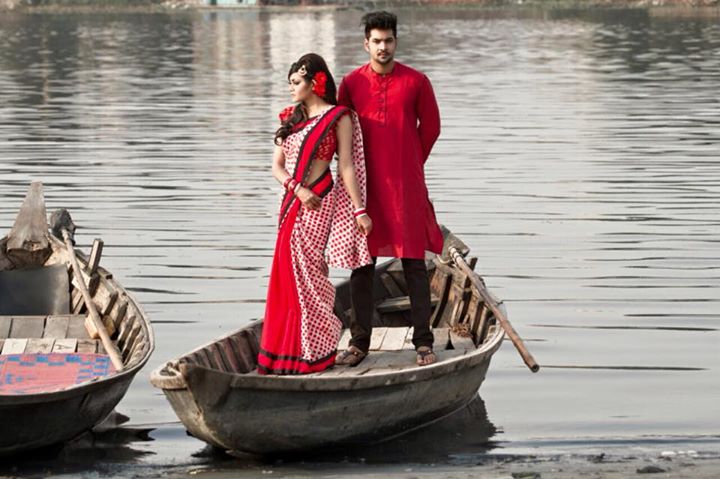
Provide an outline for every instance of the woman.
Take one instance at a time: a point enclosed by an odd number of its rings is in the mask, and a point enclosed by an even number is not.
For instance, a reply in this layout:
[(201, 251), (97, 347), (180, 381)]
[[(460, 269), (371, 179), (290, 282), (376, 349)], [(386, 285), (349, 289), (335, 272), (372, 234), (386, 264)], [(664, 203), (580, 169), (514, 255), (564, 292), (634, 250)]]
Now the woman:
[[(262, 374), (301, 374), (321, 371), (333, 365), (342, 324), (333, 312), (335, 291), (327, 276), (328, 265), (350, 269), (371, 263), (366, 237), (372, 229), (372, 221), (365, 212), (365, 170), (361, 132), (357, 116), (348, 108), (336, 105), (336, 86), (324, 60), (317, 54), (306, 54), (291, 66), (288, 76), (290, 92), (296, 105), (288, 107), (280, 113), (281, 127), (276, 131), (272, 171), (275, 178), (284, 188), (280, 210), (279, 229), (271, 272), (258, 363), (258, 372)], [(336, 152), (338, 157), (337, 179), (334, 183), (329, 166)]]

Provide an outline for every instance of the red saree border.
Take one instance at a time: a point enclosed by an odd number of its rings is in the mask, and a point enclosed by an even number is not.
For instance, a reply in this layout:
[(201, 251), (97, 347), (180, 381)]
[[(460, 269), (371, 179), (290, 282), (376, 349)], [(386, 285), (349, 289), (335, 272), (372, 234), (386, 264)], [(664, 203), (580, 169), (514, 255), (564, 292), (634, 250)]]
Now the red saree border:
[(321, 371), (327, 369), (329, 363), (333, 364), (336, 355), (336, 351), (316, 360), (312, 361), (305, 359), (301, 357), (285, 355), (276, 355), (261, 348), (258, 355), (258, 369), (260, 374), (305, 374), (310, 372)]
[(334, 364), (336, 353), (335, 351), (325, 357), (311, 363), (300, 358), (278, 359), (273, 359), (266, 355), (261, 351), (258, 356), (258, 365), (257, 369), (259, 374), (269, 374), (296, 375), (322, 371), (327, 369)]

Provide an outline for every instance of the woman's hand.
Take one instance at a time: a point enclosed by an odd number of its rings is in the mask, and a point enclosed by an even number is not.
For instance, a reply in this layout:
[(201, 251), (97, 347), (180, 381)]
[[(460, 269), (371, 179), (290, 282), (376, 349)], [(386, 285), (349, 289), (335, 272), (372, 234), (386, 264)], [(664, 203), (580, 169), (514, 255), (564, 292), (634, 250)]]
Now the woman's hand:
[(300, 187), (297, 192), (296, 195), (301, 202), (307, 209), (312, 210), (316, 210), (320, 209), (321, 205), (321, 198), (316, 195), (309, 189), (304, 187)]
[(366, 236), (368, 236), (372, 230), (373, 226), (372, 220), (366, 213), (356, 218), (356, 220), (359, 230)]

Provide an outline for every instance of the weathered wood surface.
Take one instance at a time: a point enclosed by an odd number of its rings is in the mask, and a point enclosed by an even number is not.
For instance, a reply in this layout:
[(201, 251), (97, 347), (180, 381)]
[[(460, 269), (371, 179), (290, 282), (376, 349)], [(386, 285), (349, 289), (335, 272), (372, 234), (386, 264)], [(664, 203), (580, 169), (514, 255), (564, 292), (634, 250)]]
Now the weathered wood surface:
[(8, 338), (10, 334), (10, 330), (12, 323), (12, 317), (6, 316), (0, 316), (0, 338)]
[(33, 338), (28, 340), (28, 343), (24, 352), (24, 353), (28, 354), (39, 353), (48, 353), (52, 352), (52, 348), (54, 344), (55, 340), (54, 339), (40, 338)]
[(465, 261), (462, 253), (454, 248), (449, 248), (449, 252), (458, 268), (467, 274), (473, 286), (483, 299), (484, 304), (489, 308), (508, 336), (525, 363), (532, 372), (537, 372), (540, 367), (532, 355), (527, 349), (522, 340), (506, 317), (499, 304), (492, 295), (485, 287), (484, 283), (480, 277), (472, 273), (469, 266)]
[(43, 265), (52, 252), (48, 239), (48, 231), (47, 216), (43, 194), (42, 182), (33, 182), (30, 187), (12, 228), (7, 237), (6, 250), (5, 254), (16, 268), (25, 268), (38, 267)]
[(385, 351), (398, 351), (402, 350), (404, 345), (407, 334), (409, 328), (401, 328), (388, 328), (381, 344), (378, 349)]
[(51, 316), (47, 318), (43, 337), (48, 338), (63, 339), (67, 337), (69, 329), (69, 323), (72, 316), (66, 315), (62, 316)]
[(448, 308), (448, 300), (452, 274), (452, 268), (442, 263), (435, 259), (433, 262), (435, 266), (430, 281), (430, 285), (431, 293), (438, 298), (438, 305), (434, 310), (429, 323), (434, 327), (440, 326), (446, 308)]
[[(100, 341), (96, 339), (87, 339), (65, 338), (61, 339), (47, 338), (9, 338), (0, 340), (0, 354), (23, 354), (46, 353), (94, 353), (99, 352), (98, 347)], [(7, 348), (3, 347), (7, 344)]]
[(449, 334), (450, 338), (450, 342), (453, 349), (458, 350), (471, 350), (475, 349), (475, 345), (473, 341), (471, 336), (458, 333), (455, 329), (450, 329)]
[[(337, 347), (338, 351), (342, 351), (347, 349), (349, 347), (349, 343), (351, 338), (351, 334), (350, 329), (344, 329), (341, 334), (341, 336)], [(1, 330), (0, 333), (1, 335)]]
[(9, 337), (14, 338), (41, 338), (44, 330), (45, 322), (45, 318), (32, 316), (30, 317), (17, 316), (12, 318), (12, 324)]
[(392, 297), (396, 297), (403, 296), (405, 293), (389, 273), (385, 272), (380, 275), (381, 280), (388, 294)]
[(69, 256), (74, 275), (88, 311), (88, 317), (84, 324), (91, 338), (100, 338), (116, 370), (120, 371), (125, 367), (124, 364), (122, 354), (112, 342), (110, 338), (110, 334), (102, 320), (93, 301), (92, 296), (88, 289), (82, 276), (79, 262), (76, 256), (71, 241), (70, 236), (67, 230), (62, 230), (64, 240)]
[(67, 338), (63, 339), (56, 339), (53, 347), (52, 352), (65, 353), (70, 353), (75, 352), (77, 348), (77, 344), (78, 340), (75, 338)]
[(24, 352), (26, 347), (27, 347), (28, 339), (8, 338), (10, 339), (5, 339), (3, 347), (1, 354), (5, 355), (14, 354), (19, 354)]
[(89, 338), (88, 334), (83, 325), (85, 315), (37, 315), (35, 316), (0, 316), (0, 338), (50, 338), (57, 339), (71, 337), (82, 339)]
[[(389, 313), (407, 311), (411, 310), (411, 302), (409, 296), (405, 295), (406, 296), (399, 296), (385, 299), (376, 306), (377, 311), (382, 314)], [(439, 302), (439, 297), (433, 294), (431, 296), (431, 304), (434, 308)]]

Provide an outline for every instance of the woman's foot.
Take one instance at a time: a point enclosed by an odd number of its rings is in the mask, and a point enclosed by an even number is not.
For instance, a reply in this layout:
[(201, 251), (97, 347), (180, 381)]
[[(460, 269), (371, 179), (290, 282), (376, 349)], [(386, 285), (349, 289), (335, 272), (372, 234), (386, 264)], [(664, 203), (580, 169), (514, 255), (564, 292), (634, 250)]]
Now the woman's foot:
[(349, 348), (344, 351), (336, 356), (335, 365), (343, 365), (353, 367), (358, 365), (368, 354), (355, 346), (349, 346)]
[(424, 366), (432, 364), (437, 361), (437, 357), (432, 348), (426, 346), (422, 346), (417, 348), (416, 353), (417, 351), (417, 364), (420, 366)]

